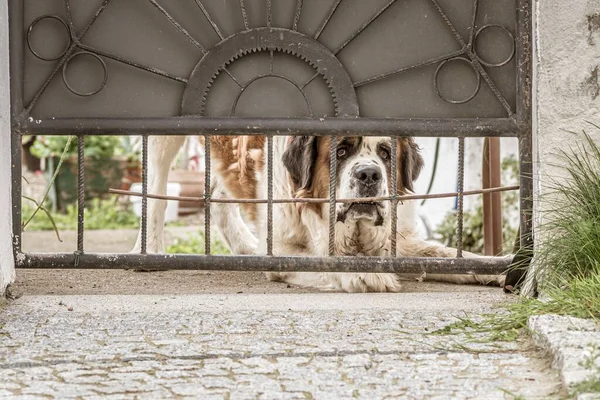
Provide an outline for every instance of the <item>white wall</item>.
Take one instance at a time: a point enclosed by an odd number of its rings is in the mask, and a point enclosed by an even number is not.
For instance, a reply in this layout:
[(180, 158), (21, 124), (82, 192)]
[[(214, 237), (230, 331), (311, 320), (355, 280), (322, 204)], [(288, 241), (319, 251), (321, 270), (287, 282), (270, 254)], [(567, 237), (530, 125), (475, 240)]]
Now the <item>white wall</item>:
[[(596, 0), (534, 0), (534, 86), (533, 91), (534, 195), (534, 226), (540, 226), (544, 218), (543, 210), (547, 199), (543, 196), (547, 191), (548, 179), (557, 175), (557, 170), (550, 165), (557, 160), (557, 151), (566, 150), (583, 137), (565, 131), (581, 132), (583, 130), (593, 135), (595, 140), (600, 141), (600, 131), (592, 127), (585, 121), (600, 122), (600, 2)], [(529, 274), (526, 289), (530, 294), (533, 287), (534, 270)]]
[(0, 300), (4, 295), (7, 285), (15, 281), (15, 275), (12, 245), (11, 188), (11, 145), (9, 78), (9, 61), (8, 12), (7, 1), (0, 0), (0, 188), (4, 188), (0, 192)]

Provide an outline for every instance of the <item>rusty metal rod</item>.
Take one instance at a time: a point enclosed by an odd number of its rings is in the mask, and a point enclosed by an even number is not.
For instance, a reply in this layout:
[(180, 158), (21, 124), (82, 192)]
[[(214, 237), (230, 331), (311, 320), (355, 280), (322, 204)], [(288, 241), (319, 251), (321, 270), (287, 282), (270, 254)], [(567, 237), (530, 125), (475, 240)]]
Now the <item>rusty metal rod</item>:
[[(441, 193), (425, 195), (404, 195), (396, 197), (399, 201), (424, 199), (457, 197), (458, 192), (451, 192), (449, 193)], [(516, 190), (520, 189), (519, 185), (508, 186), (482, 189), (462, 192), (464, 196), (469, 195), (475, 195)], [(297, 198), (293, 199), (272, 199), (273, 204), (298, 203), (329, 203), (329, 198)], [(161, 195), (147, 194), (146, 197), (154, 199), (205, 203), (204, 199), (199, 197), (190, 197)], [(253, 199), (211, 199), (211, 203), (244, 204), (267, 204), (269, 200)], [(392, 200), (391, 196), (386, 197), (372, 197), (348, 199), (336, 199), (337, 203), (375, 202)], [(124, 195), (138, 197), (143, 197), (142, 193), (110, 188), (108, 192), (112, 194)]]

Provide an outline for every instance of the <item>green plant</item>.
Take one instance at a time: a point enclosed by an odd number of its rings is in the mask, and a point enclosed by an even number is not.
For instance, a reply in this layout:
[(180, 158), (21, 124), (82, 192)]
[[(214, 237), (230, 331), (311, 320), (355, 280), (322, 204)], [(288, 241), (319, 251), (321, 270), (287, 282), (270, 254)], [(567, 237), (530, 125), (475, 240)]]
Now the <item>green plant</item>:
[[(139, 227), (139, 219), (133, 211), (132, 206), (129, 202), (120, 203), (115, 196), (106, 200), (96, 199), (87, 202), (84, 211), (85, 229), (89, 230), (108, 229), (133, 229)], [(41, 230), (73, 230), (77, 228), (77, 208), (75, 204), (67, 206), (65, 213), (56, 213), (48, 218), (39, 214), (27, 225), (27, 229), (32, 231)], [(22, 209), (23, 219), (27, 219), (35, 209), (28, 204), (23, 204)]]
[[(484, 245), (483, 206), (481, 200), (476, 208), (463, 211), (463, 248), (467, 251), (474, 253), (483, 253)], [(501, 192), (503, 214), (502, 212), (503, 240), (505, 251), (510, 252), (517, 234), (516, 224), (511, 217), (517, 213), (519, 205), (518, 198), (518, 192)], [(457, 237), (456, 233), (457, 219), (456, 211), (452, 210), (444, 218), (437, 228), (436, 233), (441, 237), (441, 241), (447, 246), (455, 246)], [(502, 161), (501, 168), (504, 182), (512, 184), (517, 181), (519, 168), (518, 161), (515, 157), (508, 157)]]
[(600, 144), (594, 142), (592, 138), (584, 132), (584, 142), (575, 145), (572, 151), (561, 153), (561, 163), (556, 166), (566, 175), (552, 179), (548, 189), (547, 199), (544, 203), (545, 207), (542, 211), (544, 220), (536, 254), (541, 281), (554, 286), (566, 279), (591, 276), (600, 270)]
[[(67, 147), (69, 136), (39, 136), (31, 148), (31, 153), (38, 158), (43, 158), (59, 156), (66, 147), (66, 157), (77, 155), (77, 141), (71, 141)], [(97, 136), (93, 135), (85, 137), (84, 148), (84, 153), (86, 157), (97, 159), (109, 159), (113, 157), (121, 145), (121, 139), (116, 136)]]
[[(205, 254), (205, 237), (204, 232), (200, 231), (195, 234), (188, 234), (187, 237), (183, 238), (176, 237), (171, 245), (167, 246), (166, 253), (183, 254)], [(217, 255), (230, 254), (229, 250), (226, 245), (212, 235), (211, 238), (211, 255)]]

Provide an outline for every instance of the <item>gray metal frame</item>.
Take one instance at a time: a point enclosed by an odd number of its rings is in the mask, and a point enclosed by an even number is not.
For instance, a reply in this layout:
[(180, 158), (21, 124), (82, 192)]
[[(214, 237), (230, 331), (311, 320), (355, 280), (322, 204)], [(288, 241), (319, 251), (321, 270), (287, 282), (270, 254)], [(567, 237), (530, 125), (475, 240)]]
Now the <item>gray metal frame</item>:
[[(288, 118), (197, 117), (193, 116), (134, 118), (63, 118), (35, 120), (29, 114), (38, 97), (63, 64), (73, 57), (75, 48), (87, 51), (102, 62), (102, 56), (115, 61), (115, 57), (81, 44), (71, 25), (69, 48), (62, 55), (57, 67), (30, 104), (24, 104), (24, 56), (28, 34), (23, 22), (24, 0), (9, 0), (11, 57), (12, 150), (14, 254), (17, 268), (115, 268), (298, 271), (468, 273), (501, 274), (512, 261), (511, 257), (485, 257), (474, 259), (462, 259), (462, 184), (459, 189), (458, 255), (453, 259), (394, 257), (320, 257), (252, 256), (178, 255), (146, 254), (144, 242), (141, 254), (96, 255), (84, 253), (83, 186), (84, 165), (83, 160), (84, 137), (90, 135), (141, 135), (143, 139), (143, 205), (142, 232), (146, 232), (147, 178), (147, 143), (149, 135), (204, 135), (209, 147), (211, 135), (267, 135), (269, 154), (272, 149), (272, 137), (282, 135), (315, 135), (332, 137), (332, 152), (337, 137), (346, 135), (365, 136), (385, 136), (458, 137), (460, 177), (464, 179), (464, 138), (493, 136), (518, 137), (520, 153), (520, 217), (521, 247), (531, 248), (532, 171), (531, 132), (531, 0), (518, 0), (514, 53), (516, 64), (516, 109), (512, 110), (500, 93), (495, 93), (507, 112), (507, 118), (371, 118), (342, 115), (327, 119)], [(78, 136), (79, 186), (78, 250), (74, 253), (46, 254), (31, 254), (21, 252), (21, 138), (23, 134), (74, 135)], [(429, 0), (437, 9), (461, 46), (461, 50), (444, 58), (429, 60), (429, 64), (440, 63), (434, 81), (443, 63), (458, 57), (464, 58), (477, 72), (478, 81), (487, 77), (483, 62), (473, 50), (473, 43), (477, 35), (473, 31), (467, 44), (456, 31), (436, 0)], [(205, 196), (207, 227), (210, 222), (210, 191)], [(335, 190), (330, 190), (329, 205), (336, 206)], [(331, 186), (335, 185), (335, 163), (331, 162)], [(272, 211), (272, 186), (265, 201)], [(400, 198), (395, 192), (387, 199), (396, 205)], [(210, 157), (207, 157), (207, 189), (210, 179)], [(300, 0), (294, 22), (296, 29), (302, 4)], [(123, 60), (116, 60), (137, 68), (148, 69)], [(272, 237), (269, 229), (269, 255), (272, 249)], [(210, 254), (210, 241), (207, 237), (207, 254)], [(368, 79), (353, 86), (367, 84)], [(474, 0), (475, 11), (480, 0)], [(223, 38), (212, 20), (216, 32)], [(241, 3), (246, 25), (246, 14)], [(273, 162), (269, 156), (269, 169)], [(110, 1), (104, 0), (102, 8)], [(393, 249), (397, 244), (392, 240)]]

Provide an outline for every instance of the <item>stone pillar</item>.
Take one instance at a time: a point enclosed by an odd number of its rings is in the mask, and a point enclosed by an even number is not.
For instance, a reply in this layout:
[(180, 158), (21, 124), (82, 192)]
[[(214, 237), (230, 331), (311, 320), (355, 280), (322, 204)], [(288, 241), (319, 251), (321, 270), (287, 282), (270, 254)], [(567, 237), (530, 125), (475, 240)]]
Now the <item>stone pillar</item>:
[(4, 297), (6, 287), (15, 280), (15, 272), (12, 245), (12, 212), (11, 189), (11, 130), (9, 76), (9, 39), (8, 16), (8, 0), (0, 0), (0, 189), (0, 234), (0, 300)]
[[(551, 165), (557, 161), (557, 155), (560, 150), (568, 150), (569, 146), (582, 139), (581, 135), (566, 132), (580, 132), (584, 130), (600, 142), (600, 132), (585, 121), (600, 123), (600, 3), (596, 0), (535, 0), (533, 4), (533, 45), (534, 53), (533, 76), (533, 139), (534, 181), (534, 227), (539, 227), (543, 223), (545, 202), (550, 202), (544, 195), (548, 189), (549, 178), (557, 176), (557, 170)], [(525, 287), (526, 294), (531, 294), (535, 286), (534, 278), (536, 269), (535, 261), (528, 275)]]

